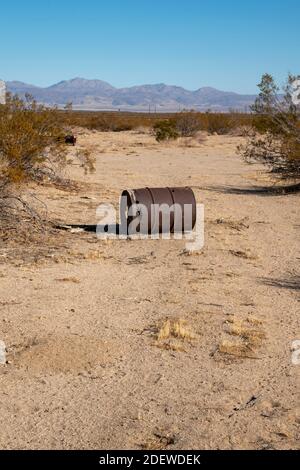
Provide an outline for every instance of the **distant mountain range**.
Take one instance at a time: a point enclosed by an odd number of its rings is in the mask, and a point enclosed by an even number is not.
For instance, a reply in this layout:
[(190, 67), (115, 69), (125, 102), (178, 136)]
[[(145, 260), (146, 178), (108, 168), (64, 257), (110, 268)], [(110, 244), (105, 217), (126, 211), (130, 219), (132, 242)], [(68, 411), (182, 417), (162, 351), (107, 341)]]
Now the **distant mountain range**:
[(60, 82), (49, 87), (43, 88), (17, 81), (6, 82), (8, 91), (19, 94), (22, 98), (28, 92), (40, 103), (62, 107), (72, 101), (74, 109), (91, 110), (111, 110), (146, 111), (168, 112), (190, 109), (205, 111), (209, 109), (213, 111), (227, 111), (231, 109), (245, 111), (255, 101), (256, 95), (244, 95), (231, 92), (225, 92), (209, 87), (202, 87), (195, 91), (190, 91), (181, 87), (162, 84), (144, 85), (125, 88), (116, 88), (106, 82), (99, 80), (89, 80), (82, 78), (76, 78)]

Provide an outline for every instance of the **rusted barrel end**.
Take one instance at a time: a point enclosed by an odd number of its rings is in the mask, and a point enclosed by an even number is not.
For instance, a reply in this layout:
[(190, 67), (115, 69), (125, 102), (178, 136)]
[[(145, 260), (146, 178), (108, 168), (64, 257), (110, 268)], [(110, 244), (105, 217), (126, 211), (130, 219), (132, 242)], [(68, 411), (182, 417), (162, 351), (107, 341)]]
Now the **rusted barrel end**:
[(165, 188), (152, 188), (130, 189), (124, 190), (122, 194), (120, 208), (120, 217), (122, 227), (127, 227), (127, 233), (141, 233), (146, 234), (169, 233), (184, 233), (192, 231), (196, 224), (197, 212), (196, 201), (194, 193), (190, 187), (177, 187), (171, 188), (167, 187)]

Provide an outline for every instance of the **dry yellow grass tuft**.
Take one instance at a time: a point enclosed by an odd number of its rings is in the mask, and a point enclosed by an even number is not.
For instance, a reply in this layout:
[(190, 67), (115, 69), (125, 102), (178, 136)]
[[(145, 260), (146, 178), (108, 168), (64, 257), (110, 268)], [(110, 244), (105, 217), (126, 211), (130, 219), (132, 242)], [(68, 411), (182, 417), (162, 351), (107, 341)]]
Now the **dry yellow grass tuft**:
[(248, 341), (251, 345), (260, 344), (263, 339), (265, 338), (265, 332), (259, 329), (250, 328), (246, 326), (245, 325), (243, 321), (239, 320), (235, 320), (227, 329), (227, 333), (234, 336), (238, 336), (245, 340), (246, 341)]
[(160, 341), (163, 340), (170, 338), (171, 334), (171, 324), (170, 320), (167, 320), (164, 324), (159, 331), (157, 339)]
[(266, 336), (262, 328), (262, 321), (254, 317), (249, 317), (245, 320), (238, 319), (234, 317), (228, 321), (227, 319), (225, 332), (228, 335), (236, 338), (234, 340), (226, 338), (222, 340), (218, 348), (218, 352), (224, 354), (241, 358), (257, 358), (257, 350), (261, 347)]
[(186, 320), (180, 319), (167, 319), (158, 330), (157, 337), (156, 346), (162, 349), (185, 352), (184, 342), (191, 342), (196, 339), (196, 335), (191, 329), (188, 325)]
[(232, 341), (227, 340), (223, 340), (220, 344), (218, 348), (218, 351), (222, 354), (233, 356), (239, 358), (250, 358), (252, 359), (256, 357), (255, 352), (249, 345), (236, 343)]
[(184, 340), (191, 340), (195, 339), (195, 334), (188, 328), (186, 320), (180, 319), (175, 319), (173, 320), (167, 319), (161, 328), (158, 334), (158, 340), (163, 340), (168, 339), (172, 337), (178, 338)]

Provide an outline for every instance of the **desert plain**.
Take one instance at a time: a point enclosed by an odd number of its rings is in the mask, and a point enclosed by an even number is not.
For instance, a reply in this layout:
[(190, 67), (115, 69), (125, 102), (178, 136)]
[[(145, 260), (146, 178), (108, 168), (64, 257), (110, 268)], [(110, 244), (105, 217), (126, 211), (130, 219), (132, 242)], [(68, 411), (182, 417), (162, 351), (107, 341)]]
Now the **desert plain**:
[[(78, 134), (78, 148), (91, 148), (95, 158), (95, 173), (85, 175), (76, 161), (68, 167), (68, 176), (78, 184), (69, 190), (43, 186), (30, 188), (45, 205), (51, 220), (60, 225), (97, 224), (96, 208), (103, 202), (112, 204), (117, 208), (121, 191), (127, 188), (174, 186), (190, 186), (205, 209), (205, 243), (202, 250), (191, 254), (185, 250), (186, 240), (99, 240), (94, 232), (52, 229), (37, 246), (5, 244), (0, 245), (0, 338), (7, 347), (7, 364), (0, 366), (0, 448), (8, 449), (300, 449), (300, 366), (293, 362), (293, 343), (300, 339), (299, 294), (299, 238), (300, 232), (299, 195), (278, 193), (265, 167), (246, 164), (237, 153), (236, 147), (244, 141), (242, 137), (213, 135), (158, 144), (150, 133), (140, 130), (116, 133), (80, 130)], [(70, 147), (68, 157), (72, 160), (77, 148)]]

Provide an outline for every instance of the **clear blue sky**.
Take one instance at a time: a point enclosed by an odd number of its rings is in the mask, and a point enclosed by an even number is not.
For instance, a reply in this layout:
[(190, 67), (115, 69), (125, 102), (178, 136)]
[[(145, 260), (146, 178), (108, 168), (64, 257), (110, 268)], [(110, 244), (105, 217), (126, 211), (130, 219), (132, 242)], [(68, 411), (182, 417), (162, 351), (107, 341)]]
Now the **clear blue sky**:
[(104, 80), (117, 87), (148, 83), (162, 83), (174, 84), (195, 90), (202, 86), (213, 86), (220, 89), (248, 93), (255, 92), (261, 74), (268, 70), (281, 84), (289, 71), (300, 73), (300, 0), (104, 0), (9, 0), (1, 2), (0, 45), (0, 77), (5, 80), (19, 80), (43, 86), (49, 85), (61, 80), (75, 77), (96, 78)]

